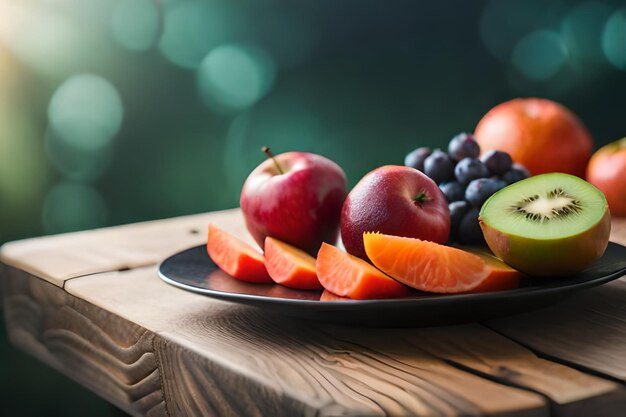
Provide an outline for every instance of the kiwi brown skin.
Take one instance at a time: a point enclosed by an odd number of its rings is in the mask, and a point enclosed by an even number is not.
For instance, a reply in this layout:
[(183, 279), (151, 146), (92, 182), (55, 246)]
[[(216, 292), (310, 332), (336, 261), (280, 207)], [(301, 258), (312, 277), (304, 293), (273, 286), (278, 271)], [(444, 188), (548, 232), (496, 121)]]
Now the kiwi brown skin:
[(562, 276), (571, 275), (583, 270), (602, 256), (608, 244), (611, 226), (611, 219), (607, 204), (602, 219), (582, 233), (558, 239), (536, 239), (504, 233), (490, 226), (479, 217), (479, 224), (489, 247), (495, 255), (514, 268), (529, 275), (538, 276)]

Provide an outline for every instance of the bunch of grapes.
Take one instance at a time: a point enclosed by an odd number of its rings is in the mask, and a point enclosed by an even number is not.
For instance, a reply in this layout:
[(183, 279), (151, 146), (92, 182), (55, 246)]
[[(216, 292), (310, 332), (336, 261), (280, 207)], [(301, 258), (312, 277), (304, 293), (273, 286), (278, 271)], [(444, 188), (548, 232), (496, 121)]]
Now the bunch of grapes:
[(512, 163), (512, 159), (508, 153), (495, 150), (489, 151), (479, 158), (480, 148), (473, 135), (469, 133), (461, 133), (453, 138), (449, 144), (447, 153), (439, 149), (432, 150), (426, 147), (417, 148), (405, 156), (405, 165), (420, 170), (437, 183), (448, 201), (451, 218), (451, 226), (450, 241), (465, 244), (484, 244), (484, 239), (478, 223), (478, 216), (481, 206), (492, 194), (508, 185), (528, 177), (529, 173), (526, 168), (521, 165)]

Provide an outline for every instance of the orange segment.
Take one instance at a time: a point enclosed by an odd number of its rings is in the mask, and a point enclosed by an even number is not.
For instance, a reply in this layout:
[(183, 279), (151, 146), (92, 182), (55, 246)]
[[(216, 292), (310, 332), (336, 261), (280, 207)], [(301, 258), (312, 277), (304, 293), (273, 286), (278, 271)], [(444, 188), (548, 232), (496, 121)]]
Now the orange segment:
[(207, 251), (209, 255), (219, 268), (231, 276), (240, 280), (257, 283), (267, 283), (272, 281), (265, 267), (263, 255), (251, 246), (211, 224), (209, 224), (208, 232)]
[(316, 270), (316, 259), (305, 252), (293, 246), (271, 237), (266, 237), (264, 245), (265, 259), (265, 265), (270, 276), (275, 282), (291, 288), (302, 289), (309, 289), (314, 290), (323, 288), (317, 277)]
[(520, 281), (523, 276), (521, 272), (511, 267), (495, 256), (479, 249), (464, 249), (477, 255), (486, 263), (489, 270), (489, 274), (486, 280), (482, 282), (479, 286), (473, 289), (472, 292), (482, 292), (508, 290), (518, 288)]
[(365, 261), (340, 250), (333, 246), (323, 243), (319, 251), (316, 264), (318, 278), (323, 287), (327, 290), (337, 295), (354, 299), (372, 299), (404, 297), (409, 294), (408, 288), (394, 280)]
[(477, 255), (455, 248), (417, 239), (365, 232), (364, 237), (364, 244), (367, 255), (375, 266), (399, 281), (413, 288), (424, 291), (440, 293), (457, 293), (478, 291), (484, 286), (489, 277), (490, 271), (486, 263)]

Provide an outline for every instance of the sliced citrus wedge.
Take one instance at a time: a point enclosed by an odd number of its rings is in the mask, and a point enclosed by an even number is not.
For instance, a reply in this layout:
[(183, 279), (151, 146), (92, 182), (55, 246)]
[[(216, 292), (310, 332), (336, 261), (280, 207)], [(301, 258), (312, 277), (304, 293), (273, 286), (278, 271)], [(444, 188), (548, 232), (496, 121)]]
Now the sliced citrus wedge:
[(316, 260), (312, 256), (301, 250), (293, 246), (271, 237), (266, 237), (264, 245), (265, 259), (265, 265), (270, 276), (275, 282), (288, 287), (298, 289), (307, 289), (314, 290), (323, 288), (317, 277), (316, 270)]
[(209, 255), (218, 267), (231, 276), (240, 280), (255, 283), (268, 283), (272, 281), (266, 269), (263, 254), (251, 246), (232, 235), (209, 223), (208, 233), (207, 250)]
[(387, 274), (410, 287), (423, 291), (439, 293), (455, 293), (493, 291), (512, 288), (513, 284), (517, 285), (519, 278), (512, 278), (505, 274), (495, 274), (490, 266), (480, 256), (456, 248), (417, 239), (387, 235), (376, 233), (364, 233), (364, 242), (366, 253), (375, 266)]
[(323, 243), (319, 251), (316, 264), (317, 275), (322, 286), (329, 291), (337, 295), (354, 299), (375, 299), (405, 297), (409, 294), (408, 288), (388, 276), (365, 261), (328, 244)]

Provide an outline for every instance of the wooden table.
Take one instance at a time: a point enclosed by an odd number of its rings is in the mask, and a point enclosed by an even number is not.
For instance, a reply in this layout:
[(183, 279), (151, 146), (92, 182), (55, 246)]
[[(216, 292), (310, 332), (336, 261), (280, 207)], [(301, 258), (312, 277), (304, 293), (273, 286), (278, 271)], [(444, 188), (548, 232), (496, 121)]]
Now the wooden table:
[[(220, 212), (8, 243), (1, 249), (2, 302), (11, 342), (134, 415), (159, 416), (486, 416), (626, 416), (626, 283), (623, 279), (581, 293), (553, 307), (531, 313), (482, 323), (440, 328), (382, 329), (354, 328), (290, 319), (257, 309), (218, 301), (171, 287), (157, 278), (156, 264), (170, 254), (205, 241), (205, 231), (209, 220), (248, 240), (239, 210)], [(614, 221), (612, 240), (626, 244), (626, 221)]]

